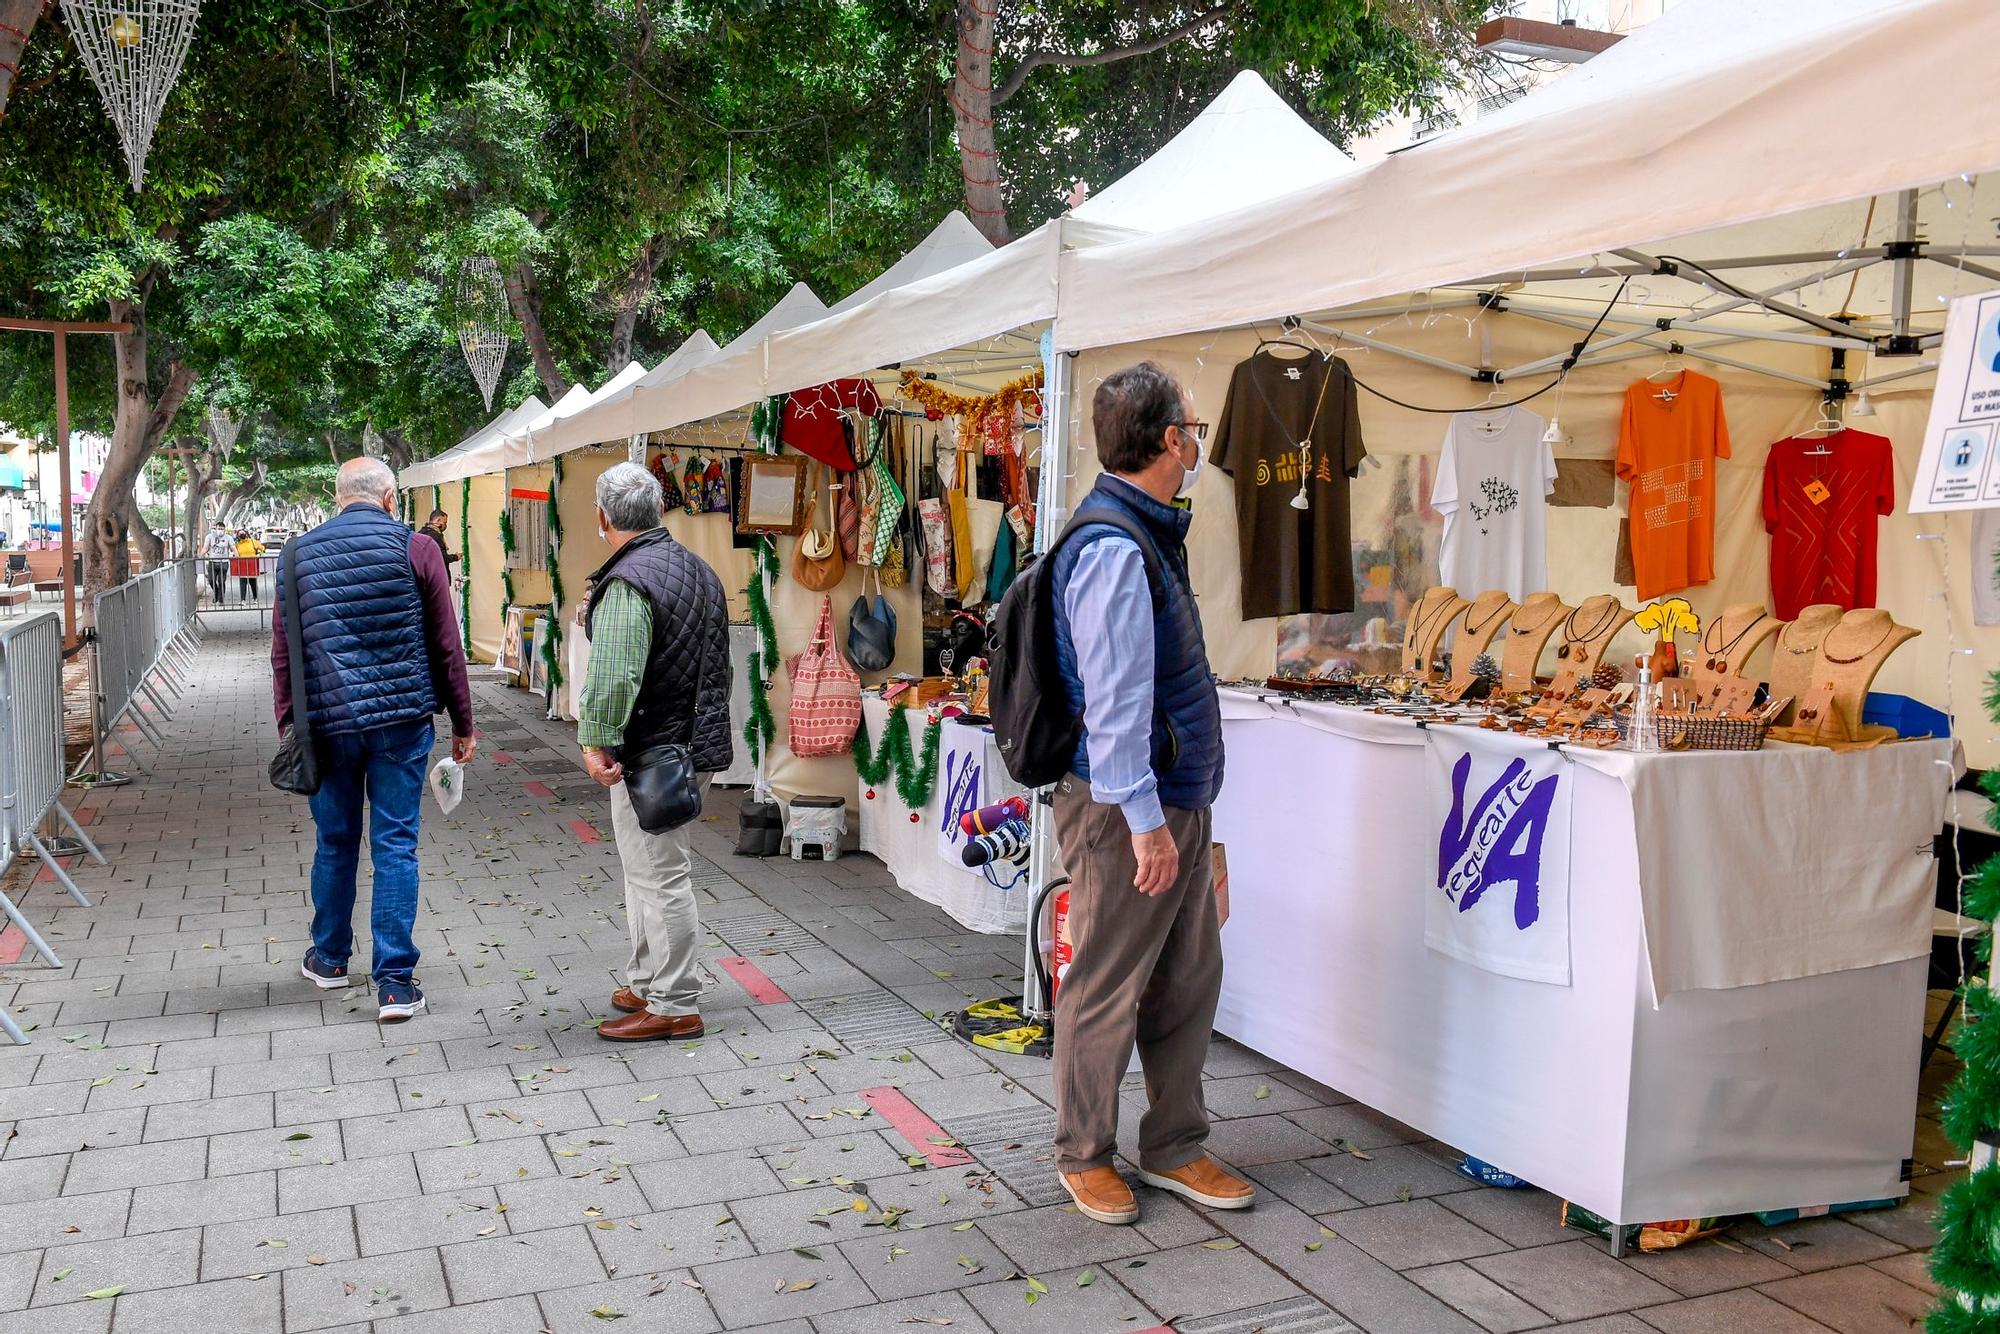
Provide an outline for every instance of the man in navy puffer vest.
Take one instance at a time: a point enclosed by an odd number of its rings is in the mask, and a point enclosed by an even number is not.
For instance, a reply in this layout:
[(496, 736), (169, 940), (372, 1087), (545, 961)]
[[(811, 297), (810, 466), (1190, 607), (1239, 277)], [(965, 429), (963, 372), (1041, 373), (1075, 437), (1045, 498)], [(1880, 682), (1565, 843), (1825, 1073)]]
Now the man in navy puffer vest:
[(322, 785), (309, 801), (318, 833), (312, 876), (312, 943), (300, 967), (304, 977), (325, 989), (346, 987), (354, 937), (352, 925), (364, 801), (368, 807), (372, 873), (372, 973), (382, 1022), (407, 1020), (426, 1006), (412, 973), (419, 955), (412, 938), (418, 895), (417, 843), (425, 775), (434, 742), (433, 717), (442, 707), (452, 718), (454, 759), (468, 763), (476, 750), (463, 643), (440, 545), (394, 519), (395, 476), (380, 460), (361, 458), (340, 466), (335, 493), (338, 515), (288, 543), (283, 557), (271, 655), (276, 713), (281, 729), (293, 716), (294, 694), (284, 608), (290, 595), (282, 570), (295, 565), (303, 646), (304, 698), (319, 761)]
[[(1068, 930), (1076, 952), (1057, 989), (1054, 1060), (1059, 1177), (1081, 1212), (1100, 1222), (1125, 1225), (1139, 1217), (1135, 1196), (1113, 1165), (1121, 1083), (1136, 1041), (1150, 1103), (1138, 1130), (1140, 1179), (1213, 1208), (1246, 1208), (1254, 1190), (1209, 1159), (1202, 1078), (1223, 972), (1209, 810), (1223, 780), (1223, 731), (1184, 548), (1191, 512), (1175, 501), (1193, 488), (1205, 431), (1186, 392), (1158, 365), (1143, 363), (1106, 376), (1092, 398), (1093, 427), (1103, 474), (1077, 507), (1078, 532), (1058, 550), (1051, 573), (1057, 657), (1071, 704), (1085, 725), (1071, 775), (1056, 786), (1055, 819), (1064, 867), (1070, 875)], [(1087, 522), (1098, 512), (1117, 514), (1138, 528), (1139, 542), (1118, 527)]]

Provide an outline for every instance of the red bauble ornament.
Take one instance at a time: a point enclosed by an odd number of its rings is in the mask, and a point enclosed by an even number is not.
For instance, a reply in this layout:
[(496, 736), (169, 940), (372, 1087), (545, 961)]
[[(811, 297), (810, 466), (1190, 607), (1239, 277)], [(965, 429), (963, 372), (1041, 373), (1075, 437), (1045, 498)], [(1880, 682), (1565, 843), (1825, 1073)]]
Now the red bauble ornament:
[(918, 812), (912, 811), (908, 817), (910, 822), (914, 824), (920, 822), (920, 816)]
[(865, 799), (873, 801), (876, 795), (874, 789), (870, 788), (864, 792)]

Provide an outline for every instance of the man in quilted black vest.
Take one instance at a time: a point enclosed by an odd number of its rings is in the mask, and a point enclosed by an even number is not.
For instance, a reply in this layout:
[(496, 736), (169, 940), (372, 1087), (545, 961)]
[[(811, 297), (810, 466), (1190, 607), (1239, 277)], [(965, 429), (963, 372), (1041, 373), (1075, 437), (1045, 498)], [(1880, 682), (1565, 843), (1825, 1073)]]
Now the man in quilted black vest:
[(664, 530), (661, 486), (648, 470), (630, 462), (608, 468), (595, 485), (597, 523), (613, 554), (593, 575), (586, 624), (592, 654), (578, 702), (579, 738), (587, 771), (610, 791), (614, 836), (624, 870), (630, 948), (626, 986), (615, 991), (610, 1004), (624, 1014), (599, 1025), (598, 1035), (612, 1041), (685, 1039), (703, 1036), (696, 957), (700, 933), (686, 826), (653, 833), (642, 828), (625, 783), (626, 767), (663, 745), (686, 746), (704, 792), (710, 775), (728, 768), (732, 758), (729, 713), (730, 672), (725, 594), (715, 571)]
[(312, 944), (300, 967), (306, 979), (325, 989), (346, 988), (354, 935), (352, 926), (364, 801), (370, 812), (372, 973), (381, 1022), (404, 1021), (426, 1008), (413, 972), (419, 953), (412, 939), (419, 886), (417, 847), (425, 774), (434, 743), (433, 717), (442, 707), (452, 718), (454, 758), (468, 763), (476, 749), (464, 649), (441, 548), (394, 519), (396, 492), (394, 474), (379, 460), (360, 458), (343, 463), (336, 477), (336, 516), (290, 542), (283, 561), (295, 565), (305, 682), (291, 680), (282, 564), (271, 656), (276, 712), (281, 729), (293, 714), (295, 685), (301, 685), (319, 760), (322, 786), (309, 800), (318, 835), (312, 874)]

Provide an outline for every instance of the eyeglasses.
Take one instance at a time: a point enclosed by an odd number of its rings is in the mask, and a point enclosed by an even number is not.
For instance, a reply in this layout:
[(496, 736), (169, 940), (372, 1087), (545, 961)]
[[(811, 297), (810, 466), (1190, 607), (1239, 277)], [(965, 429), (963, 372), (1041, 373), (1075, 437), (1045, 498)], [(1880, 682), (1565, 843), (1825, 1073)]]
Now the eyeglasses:
[(1188, 421), (1175, 424), (1182, 432), (1191, 436), (1198, 446), (1204, 444), (1209, 427), (1208, 423), (1197, 421)]

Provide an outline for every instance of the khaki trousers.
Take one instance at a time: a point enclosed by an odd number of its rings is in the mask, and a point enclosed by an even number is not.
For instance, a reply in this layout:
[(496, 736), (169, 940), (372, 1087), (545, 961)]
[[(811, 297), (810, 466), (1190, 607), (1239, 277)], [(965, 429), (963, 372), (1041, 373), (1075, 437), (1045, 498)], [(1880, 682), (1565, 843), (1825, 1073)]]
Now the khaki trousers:
[(1222, 960), (1213, 884), (1210, 812), (1166, 808), (1165, 816), (1180, 856), (1179, 875), (1166, 893), (1150, 898), (1132, 887), (1137, 865), (1121, 809), (1092, 801), (1087, 781), (1073, 776), (1058, 783), (1054, 811), (1064, 867), (1071, 877), (1068, 924), (1076, 955), (1056, 991), (1054, 1064), (1060, 1171), (1071, 1173), (1110, 1164), (1116, 1148), (1119, 1087), (1137, 1042), (1150, 1105), (1139, 1126), (1139, 1165), (1148, 1172), (1167, 1173), (1200, 1157), (1209, 1129), (1201, 1082), (1221, 983)]
[[(700, 934), (697, 903), (692, 882), (688, 826), (657, 834), (642, 830), (623, 781), (610, 788), (613, 831), (624, 874), (626, 911), (632, 948), (626, 969), (629, 987), (645, 1001), (649, 1012), (659, 1015), (697, 1014), (701, 982), (695, 963)], [(698, 780), (705, 796), (709, 778), (705, 774)]]

